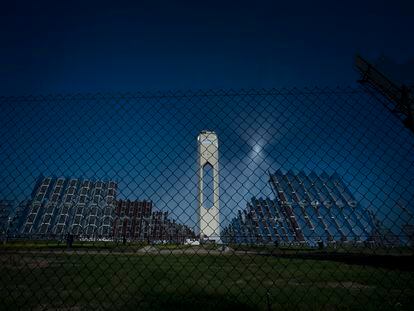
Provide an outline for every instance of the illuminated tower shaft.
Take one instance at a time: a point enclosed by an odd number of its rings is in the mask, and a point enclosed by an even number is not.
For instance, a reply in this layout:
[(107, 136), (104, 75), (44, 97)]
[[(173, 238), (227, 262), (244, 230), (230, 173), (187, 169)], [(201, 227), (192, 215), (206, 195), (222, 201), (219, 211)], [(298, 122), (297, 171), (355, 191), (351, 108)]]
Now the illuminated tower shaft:
[[(218, 241), (220, 240), (219, 223), (219, 188), (218, 157), (218, 140), (215, 132), (207, 131), (202, 131), (197, 138), (198, 146), (198, 172), (199, 176), (198, 185), (199, 218), (200, 234), (200, 238)], [(212, 187), (213, 191), (213, 203), (211, 207), (207, 208), (205, 204), (204, 187)], [(207, 165), (211, 166), (213, 174), (213, 185), (204, 185), (205, 171)]]

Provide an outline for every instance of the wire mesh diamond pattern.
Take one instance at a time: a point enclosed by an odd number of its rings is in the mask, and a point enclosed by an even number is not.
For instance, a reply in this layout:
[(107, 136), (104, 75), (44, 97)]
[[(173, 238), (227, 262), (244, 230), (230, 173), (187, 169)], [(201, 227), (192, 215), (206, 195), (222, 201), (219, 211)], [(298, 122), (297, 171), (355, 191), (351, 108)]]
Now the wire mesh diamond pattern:
[(414, 148), (412, 133), (371, 93), (362, 88), (294, 88), (144, 93), (78, 94), (11, 97), (0, 97), (1, 142), (0, 149), (0, 293), (2, 309), (69, 310), (99, 309), (122, 310), (194, 310), (362, 309), (405, 310), (414, 302), (414, 276), (412, 267), (414, 228)]

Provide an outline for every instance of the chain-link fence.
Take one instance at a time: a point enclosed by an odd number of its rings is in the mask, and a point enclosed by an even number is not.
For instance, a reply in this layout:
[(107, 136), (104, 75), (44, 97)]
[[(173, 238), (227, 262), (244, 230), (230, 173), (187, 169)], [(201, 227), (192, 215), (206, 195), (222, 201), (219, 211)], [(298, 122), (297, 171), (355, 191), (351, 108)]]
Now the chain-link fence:
[(270, 89), (122, 94), (91, 94), (0, 98), (0, 204), (1, 237), (0, 258), (0, 309), (48, 309), (71, 310), (96, 309), (173, 309), (177, 310), (280, 309), (409, 309), (414, 302), (413, 246), (414, 230), (414, 136), (376, 98), (359, 88)]

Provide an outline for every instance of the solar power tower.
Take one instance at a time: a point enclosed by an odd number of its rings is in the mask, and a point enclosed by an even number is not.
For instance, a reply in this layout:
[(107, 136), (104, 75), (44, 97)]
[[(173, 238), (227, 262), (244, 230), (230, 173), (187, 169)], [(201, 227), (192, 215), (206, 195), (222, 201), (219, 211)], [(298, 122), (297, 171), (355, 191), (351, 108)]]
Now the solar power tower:
[[(219, 176), (218, 167), (219, 163), (218, 158), (218, 139), (216, 133), (212, 131), (202, 131), (198, 136), (197, 140), (198, 146), (198, 192), (199, 214), (200, 239), (218, 242), (220, 241), (219, 223)], [(206, 191), (209, 186), (212, 191), (212, 206), (206, 206)], [(212, 169), (212, 185), (206, 184), (206, 169), (208, 168)]]
[(386, 100), (384, 104), (388, 110), (389, 110), (400, 119), (407, 128), (414, 132), (414, 99), (408, 87), (404, 85), (398, 85), (388, 78), (371, 64), (360, 56), (356, 54), (355, 63), (356, 69), (358, 70), (362, 77), (358, 82), (367, 87), (383, 95)]

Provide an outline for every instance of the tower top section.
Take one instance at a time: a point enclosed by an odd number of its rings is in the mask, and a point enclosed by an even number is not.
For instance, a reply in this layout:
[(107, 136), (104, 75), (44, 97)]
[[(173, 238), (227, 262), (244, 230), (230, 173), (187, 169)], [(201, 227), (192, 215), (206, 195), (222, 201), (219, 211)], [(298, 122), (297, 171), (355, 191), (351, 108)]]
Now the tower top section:
[(205, 130), (203, 130), (199, 133), (202, 134), (217, 134), (213, 131)]
[(210, 131), (204, 130), (202, 131), (201, 131), (197, 138), (198, 144), (207, 147), (210, 145), (212, 145), (216, 147), (218, 147), (218, 139), (216, 134), (214, 131)]

